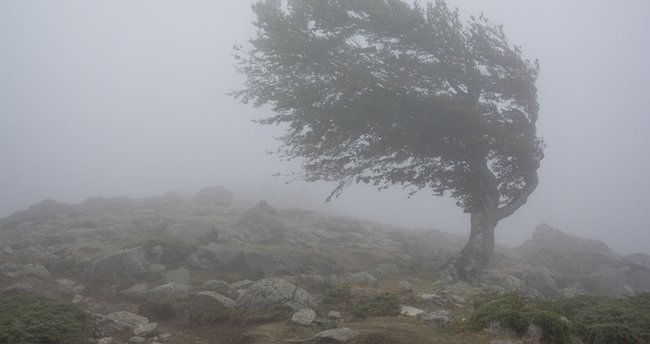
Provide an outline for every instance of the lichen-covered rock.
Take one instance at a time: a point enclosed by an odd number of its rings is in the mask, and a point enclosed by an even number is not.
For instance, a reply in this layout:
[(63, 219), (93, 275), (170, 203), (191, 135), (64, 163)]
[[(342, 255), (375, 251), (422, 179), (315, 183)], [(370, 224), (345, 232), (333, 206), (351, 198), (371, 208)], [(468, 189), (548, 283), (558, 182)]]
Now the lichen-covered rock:
[(148, 323), (150, 321), (147, 318), (136, 314), (125, 311), (120, 311), (112, 313), (102, 316), (98, 323), (97, 327), (102, 333), (107, 334), (122, 331), (127, 328), (134, 329), (140, 325)]
[(287, 317), (293, 312), (305, 308), (316, 308), (317, 304), (313, 298), (307, 291), (281, 279), (270, 278), (258, 281), (253, 284), (247, 289), (243, 293), (236, 301), (236, 317), (240, 320), (258, 322), (276, 320)]
[(189, 323), (197, 325), (208, 325), (220, 323), (229, 320), (231, 311), (235, 306), (235, 301), (223, 295), (209, 291), (205, 291), (203, 292), (199, 292), (193, 296), (189, 303)]
[(546, 298), (552, 299), (559, 298), (561, 295), (560, 291), (554, 279), (546, 272), (542, 270), (528, 270), (523, 272), (522, 276), (522, 280), (528, 287), (533, 289), (539, 292)]
[(292, 315), (291, 321), (294, 323), (304, 326), (308, 326), (312, 324), (312, 323), (316, 318), (316, 314), (312, 309), (307, 308), (299, 310)]
[(137, 247), (135, 248), (123, 250), (106, 256), (100, 259), (96, 264), (94, 268), (94, 272), (96, 277), (103, 280), (110, 280), (117, 276), (140, 277), (147, 273), (147, 269), (145, 267), (145, 250), (141, 247)]
[(152, 322), (150, 323), (142, 324), (135, 328), (133, 332), (134, 336), (145, 337), (145, 338), (157, 336), (159, 332), (158, 323), (156, 322)]

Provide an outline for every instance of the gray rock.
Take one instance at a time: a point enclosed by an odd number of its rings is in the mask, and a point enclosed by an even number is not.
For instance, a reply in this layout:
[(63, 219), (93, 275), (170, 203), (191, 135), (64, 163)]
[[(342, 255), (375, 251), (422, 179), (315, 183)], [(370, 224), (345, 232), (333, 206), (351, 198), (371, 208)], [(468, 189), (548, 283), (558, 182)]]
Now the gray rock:
[(296, 311), (303, 308), (315, 308), (317, 305), (314, 299), (307, 291), (281, 279), (270, 278), (258, 281), (249, 287), (236, 301), (236, 307), (239, 309), (254, 311), (262, 311), (272, 309), (283, 309), (291, 311)]
[(168, 283), (151, 289), (148, 293), (148, 298), (147, 302), (140, 306), (139, 313), (145, 315), (155, 321), (159, 321), (173, 319), (186, 314), (188, 307), (187, 302), (192, 294), (191, 287), (187, 285)]
[(199, 247), (196, 253), (196, 261), (192, 263), (198, 265), (195, 267), (208, 270), (219, 268), (233, 268), (241, 270), (248, 269), (242, 252), (234, 249), (232, 247), (217, 243), (212, 243), (208, 245)]
[(133, 336), (128, 339), (128, 343), (142, 343), (146, 342), (147, 339), (143, 337), (135, 336)]
[(340, 281), (340, 285), (341, 284), (360, 286), (375, 286), (378, 282), (378, 280), (368, 272), (359, 272), (357, 273), (346, 273), (339, 277)]
[(412, 292), (413, 288), (411, 283), (408, 281), (402, 280), (400, 281), (399, 282), (399, 289), (401, 293), (407, 293)]
[(79, 294), (75, 294), (73, 297), (71, 302), (74, 304), (81, 303), (84, 299), (84, 297), (83, 296)]
[(51, 274), (50, 273), (46, 268), (39, 264), (28, 264), (24, 266), (24, 271), (25, 275), (31, 275), (44, 279), (50, 278)]
[(95, 266), (94, 270), (95, 274), (98, 278), (111, 280), (115, 276), (122, 275), (132, 277), (140, 277), (147, 273), (147, 269), (145, 267), (145, 250), (141, 247), (138, 247), (124, 250), (106, 256), (100, 259)]
[(157, 245), (150, 248), (148, 254), (148, 259), (154, 262), (161, 263), (163, 258), (164, 252), (163, 246)]
[(209, 280), (200, 285), (200, 289), (203, 291), (212, 291), (226, 296), (231, 297), (233, 293), (233, 291), (228, 283), (220, 280)]
[(191, 281), (191, 274), (189, 270), (183, 267), (172, 271), (168, 271), (165, 276), (166, 283), (173, 283), (180, 284), (189, 285)]
[(546, 272), (542, 270), (528, 270), (523, 272), (522, 276), (522, 280), (528, 287), (536, 290), (541, 293), (545, 297), (551, 299), (559, 298), (561, 295), (560, 291), (554, 279)]
[(97, 344), (117, 344), (117, 341), (112, 337), (103, 337), (97, 341)]
[(222, 186), (212, 186), (210, 187), (206, 187), (202, 189), (196, 194), (195, 198), (195, 202), (201, 205), (212, 206), (231, 206), (234, 200), (233, 193), (229, 190)]
[(626, 274), (627, 270), (624, 266), (620, 268), (608, 268), (589, 274), (582, 283), (583, 288), (592, 294), (611, 296), (621, 296), (634, 293), (634, 290), (630, 286), (626, 284), (627, 279)]
[(308, 326), (312, 324), (312, 323), (316, 318), (316, 314), (312, 309), (307, 308), (299, 310), (292, 315), (291, 321), (297, 324), (304, 326)]
[(246, 211), (241, 217), (238, 224), (242, 232), (242, 239), (251, 242), (257, 243), (261, 242), (266, 243), (272, 243), (281, 240), (284, 227), (284, 225), (280, 217), (277, 216), (277, 211), (265, 201), (260, 201), (257, 205)]
[(539, 339), (541, 339), (543, 335), (543, 329), (539, 326), (535, 324), (531, 323), (528, 327), (526, 335), (528, 337)]
[(337, 311), (331, 311), (327, 313), (327, 318), (336, 320), (341, 319), (341, 313)]
[(143, 283), (139, 284), (136, 284), (129, 288), (125, 290), (120, 291), (118, 294), (126, 299), (131, 301), (138, 302), (146, 301), (147, 297), (147, 285)]
[(517, 250), (521, 253), (523, 262), (535, 266), (543, 266), (564, 275), (585, 275), (602, 269), (609, 266), (618, 265), (624, 260), (613, 251), (605, 244), (597, 240), (587, 239), (567, 234), (545, 224), (540, 224), (533, 234), (533, 239), (522, 244)]
[(147, 338), (156, 336), (159, 332), (158, 323), (156, 322), (150, 322), (152, 323), (142, 324), (135, 328), (133, 332), (134, 336), (144, 337)]
[(646, 254), (642, 253), (636, 253), (632, 254), (626, 255), (623, 258), (628, 261), (633, 263), (647, 268), (650, 269), (650, 256)]
[(209, 325), (221, 323), (227, 321), (230, 317), (231, 310), (235, 307), (235, 301), (223, 295), (209, 291), (196, 293), (191, 299), (189, 309), (189, 321), (191, 324), (202, 325)]
[(275, 278), (266, 278), (258, 281), (252, 284), (241, 297), (237, 298), (237, 308), (242, 308), (256, 310), (260, 310), (268, 308), (269, 306), (282, 304), (287, 306), (294, 310), (298, 310), (302, 308), (309, 308), (317, 306), (314, 300), (305, 290), (294, 285), (284, 280)]
[(424, 321), (438, 324), (442, 325), (447, 324), (451, 321), (452, 317), (452, 312), (448, 310), (441, 309), (426, 313), (419, 316), (420, 319)]
[(400, 314), (402, 315), (415, 317), (423, 313), (424, 313), (424, 311), (420, 309), (414, 307), (408, 306), (401, 306)]
[(493, 321), (488, 324), (488, 326), (484, 331), (493, 335), (500, 336), (511, 336), (513, 337), (517, 335), (516, 331), (508, 327), (503, 326), (499, 321)]
[(149, 322), (147, 318), (136, 314), (124, 311), (113, 312), (102, 317), (98, 324), (98, 328), (104, 333), (110, 333), (122, 331), (127, 328), (134, 329), (140, 325), (145, 324)]
[(348, 328), (338, 328), (334, 329), (331, 329), (320, 332), (314, 335), (314, 339), (315, 339), (317, 343), (323, 342), (344, 343), (348, 342), (358, 335), (358, 332), (352, 330)]

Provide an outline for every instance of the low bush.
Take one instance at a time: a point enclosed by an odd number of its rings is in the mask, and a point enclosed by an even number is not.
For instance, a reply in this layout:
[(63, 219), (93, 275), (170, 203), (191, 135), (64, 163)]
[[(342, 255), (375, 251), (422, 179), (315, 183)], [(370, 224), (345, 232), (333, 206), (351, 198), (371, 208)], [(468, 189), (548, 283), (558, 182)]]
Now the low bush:
[(18, 295), (9, 297), (0, 297), (0, 344), (57, 344), (61, 343), (70, 344), (81, 344), (86, 342), (86, 326), (87, 314), (77, 306), (69, 303), (30, 295)]
[(530, 324), (534, 324), (542, 328), (542, 336), (541, 341), (544, 343), (553, 343), (562, 344), (571, 342), (568, 325), (561, 320), (561, 315), (553, 311), (541, 309), (537, 305), (526, 303), (520, 296), (513, 294), (499, 296), (495, 296), (475, 305), (477, 308), (470, 318), (469, 325), (470, 328), (477, 331), (485, 329), (493, 322), (498, 322), (503, 326), (512, 330), (519, 335), (525, 335)]
[(388, 293), (382, 293), (359, 301), (352, 310), (353, 315), (360, 318), (365, 318), (371, 316), (396, 316), (400, 314), (401, 307), (399, 301), (395, 295)]

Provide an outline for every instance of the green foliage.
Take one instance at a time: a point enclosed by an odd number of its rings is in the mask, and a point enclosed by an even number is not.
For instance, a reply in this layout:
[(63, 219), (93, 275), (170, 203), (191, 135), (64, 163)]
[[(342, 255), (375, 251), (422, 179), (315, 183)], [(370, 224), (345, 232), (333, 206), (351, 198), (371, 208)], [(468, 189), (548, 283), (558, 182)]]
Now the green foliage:
[(401, 306), (396, 296), (389, 293), (382, 293), (377, 295), (367, 298), (358, 302), (352, 310), (353, 315), (360, 318), (365, 318), (371, 316), (396, 316), (400, 314)]
[(639, 344), (643, 343), (639, 337), (638, 331), (634, 330), (629, 326), (621, 324), (608, 323), (606, 324), (598, 324), (589, 326), (585, 335), (585, 342), (589, 344)]
[(478, 331), (487, 327), (491, 322), (498, 321), (502, 326), (512, 329), (519, 335), (524, 335), (530, 324), (534, 324), (542, 328), (542, 342), (547, 343), (555, 343), (560, 344), (567, 343), (571, 343), (568, 326), (560, 319), (561, 315), (548, 310), (544, 310), (533, 304), (526, 304), (518, 295), (512, 294), (493, 297), (478, 305), (478, 308), (470, 318), (469, 327), (474, 330)]
[(538, 105), (535, 85), (539, 65), (523, 58), (520, 49), (509, 44), (501, 27), (490, 22), (483, 16), (471, 17), (467, 23), (441, 0), (421, 6), (402, 0), (381, 1), (351, 0), (347, 1), (319, 0), (290, 1), (285, 7), (279, 0), (259, 0), (253, 6), (258, 31), (249, 48), (237, 48), (238, 70), (247, 77), (244, 89), (232, 94), (245, 102), (256, 106), (269, 105), (276, 114), (259, 122), (266, 124), (281, 124), (287, 127), (279, 153), (288, 159), (301, 158), (304, 173), (297, 175), (308, 181), (324, 180), (340, 182), (332, 195), (337, 195), (351, 183), (368, 183), (382, 188), (397, 184), (417, 190), (429, 188), (436, 194), (450, 193), (466, 211), (486, 204), (486, 199), (499, 205), (512, 205), (503, 215), (511, 214), (537, 185), (536, 171), (543, 156), (543, 143), (536, 135)]
[(612, 340), (606, 343), (633, 343), (650, 342), (650, 294), (646, 293), (621, 299), (605, 297), (587, 296), (581, 296), (569, 299), (563, 299), (552, 302), (547, 302), (539, 305), (544, 308), (564, 315), (570, 319), (575, 333), (586, 339), (587, 343), (591, 343), (594, 338), (601, 338), (608, 341), (611, 335)]
[(347, 303), (352, 297), (350, 288), (346, 286), (339, 286), (337, 287), (324, 290), (323, 304), (334, 304)]
[[(583, 296), (536, 303), (526, 303), (516, 295), (492, 296), (476, 302), (476, 310), (469, 320), (469, 327), (474, 330), (483, 330), (491, 321), (498, 321), (503, 325), (512, 329), (521, 335), (525, 333), (529, 323), (534, 323), (543, 329), (543, 341), (550, 343), (569, 343), (569, 329), (573, 334), (582, 337), (586, 344), (596, 343), (603, 344), (613, 343), (622, 344), (650, 343), (650, 294), (645, 293), (620, 299), (606, 297), (588, 296)], [(571, 329), (561, 320), (561, 316), (567, 317), (571, 324)]]
[(77, 306), (72, 304), (30, 295), (20, 295), (0, 298), (0, 344), (63, 344), (81, 344), (86, 342), (85, 330), (87, 314)]
[(182, 261), (190, 254), (196, 251), (198, 247), (197, 243), (185, 240), (183, 240), (167, 234), (163, 234), (152, 238), (146, 239), (133, 246), (141, 246), (148, 249), (160, 245), (163, 249), (163, 256), (162, 258), (163, 262), (168, 263)]

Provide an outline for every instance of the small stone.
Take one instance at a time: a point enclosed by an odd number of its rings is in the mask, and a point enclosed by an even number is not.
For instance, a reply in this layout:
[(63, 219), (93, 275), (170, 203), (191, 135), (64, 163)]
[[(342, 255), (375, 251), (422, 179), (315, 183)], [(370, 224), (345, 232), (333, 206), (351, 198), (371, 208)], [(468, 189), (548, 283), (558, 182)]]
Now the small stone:
[(321, 339), (336, 343), (345, 343), (351, 340), (359, 333), (348, 328), (338, 328), (336, 329), (331, 329), (323, 331), (318, 333), (314, 336), (317, 340)]
[(129, 344), (130, 343), (144, 343), (146, 340), (146, 338), (137, 336), (133, 336), (128, 339)]
[(426, 313), (419, 315), (420, 319), (426, 322), (431, 322), (443, 325), (449, 323), (451, 320), (451, 312), (452, 311), (440, 309), (442, 310), (431, 311), (433, 312)]
[(535, 324), (531, 323), (532, 324), (529, 324), (527, 331), (527, 336), (533, 338), (537, 338), (537, 339), (541, 338), (543, 333), (543, 329), (539, 326)]
[(399, 281), (399, 288), (400, 292), (405, 293), (413, 292), (412, 291), (412, 285), (410, 282), (402, 280), (403, 281)]
[(336, 320), (341, 319), (341, 313), (338, 311), (331, 311), (327, 313), (327, 318), (331, 319), (335, 319)]
[(400, 313), (401, 315), (410, 316), (416, 316), (420, 314), (424, 313), (424, 311), (420, 309), (414, 307), (408, 306), (402, 306), (401, 309)]
[(313, 322), (316, 317), (316, 313), (311, 309), (307, 308), (299, 310), (292, 315), (292, 322), (296, 323), (303, 326), (308, 326)]
[(159, 330), (158, 329), (158, 323), (156, 322), (150, 322), (152, 323), (143, 324), (139, 325), (133, 332), (134, 336), (145, 337), (152, 337), (157, 335)]
[(84, 299), (84, 297), (83, 296), (79, 294), (75, 294), (72, 299), (72, 303), (75, 304), (82, 302)]
[(115, 344), (116, 342), (114, 338), (112, 337), (104, 337), (100, 339), (99, 339), (97, 343), (98, 344)]

